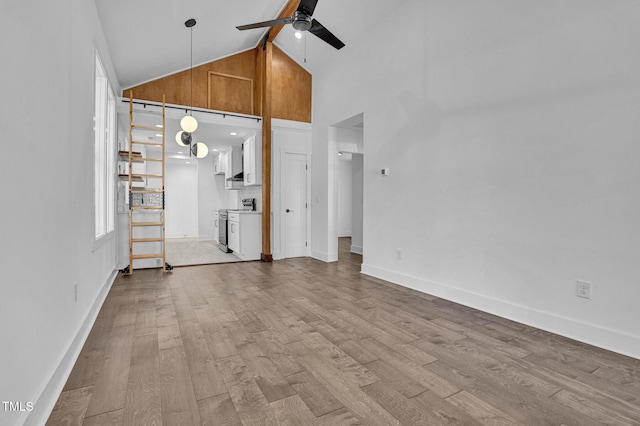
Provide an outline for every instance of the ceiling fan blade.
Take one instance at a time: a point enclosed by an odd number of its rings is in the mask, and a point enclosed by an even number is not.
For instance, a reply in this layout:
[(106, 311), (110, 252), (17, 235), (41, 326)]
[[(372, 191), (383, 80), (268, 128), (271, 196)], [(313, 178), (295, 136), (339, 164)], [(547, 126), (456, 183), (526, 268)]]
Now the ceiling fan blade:
[(312, 26), (309, 30), (309, 32), (326, 42), (338, 50), (346, 45), (341, 41), (333, 34), (321, 24), (317, 20), (313, 19), (312, 22)]
[(313, 13), (316, 7), (318, 0), (301, 0), (299, 5), (297, 11), (306, 13), (309, 16), (313, 15)]
[(294, 20), (290, 18), (284, 18), (273, 20), (256, 23), (252, 24), (237, 26), (236, 28), (239, 30), (246, 30), (260, 28), (276, 26), (282, 25), (289, 24)]

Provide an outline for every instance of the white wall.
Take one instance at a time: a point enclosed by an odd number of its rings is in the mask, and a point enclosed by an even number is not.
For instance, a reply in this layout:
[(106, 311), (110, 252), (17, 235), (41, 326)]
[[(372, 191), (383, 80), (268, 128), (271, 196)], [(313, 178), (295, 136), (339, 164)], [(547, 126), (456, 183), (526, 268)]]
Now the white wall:
[[(378, 32), (374, 21), (371, 32), (349, 42), (321, 72), (314, 75), (313, 178), (314, 251), (332, 258), (337, 227), (331, 218), (334, 210), (335, 137), (328, 127), (357, 113), (365, 113), (364, 199), (364, 272), (590, 343), (640, 358), (640, 312), (635, 305), (640, 298), (637, 263), (640, 253), (640, 199), (637, 194), (640, 121), (640, 57), (636, 52), (640, 33), (640, 3), (632, 0), (615, 1), (587, 0), (520, 2), (462, 0), (455, 2), (409, 0), (383, 23), (394, 31)], [(575, 282), (579, 279), (593, 282), (593, 298), (589, 300), (575, 298)], [(392, 175), (381, 178), (380, 168), (389, 167)], [(398, 211), (411, 198), (413, 208)], [(380, 232), (379, 224), (389, 224), (389, 232)], [(403, 250), (403, 259), (395, 259), (395, 249)]]
[(352, 183), (352, 167), (351, 154), (344, 154), (338, 158), (337, 194), (338, 198), (337, 206), (338, 216), (338, 237), (350, 237), (352, 234)]
[[(364, 213), (363, 208), (363, 173), (364, 161), (363, 154), (354, 153), (352, 156), (352, 165), (351, 169), (352, 175), (351, 179), (352, 189), (351, 209), (352, 217), (352, 237), (350, 251), (356, 253), (363, 254), (363, 231), (364, 233), (363, 217)], [(389, 228), (383, 224), (375, 224), (376, 229)]]
[(166, 213), (165, 232), (167, 238), (196, 238), (198, 235), (198, 188), (199, 184), (197, 160), (193, 160), (188, 164), (183, 161), (167, 161), (165, 164), (165, 187)]
[(214, 211), (223, 208), (227, 208), (228, 200), (228, 194), (224, 187), (224, 175), (214, 175), (213, 165), (216, 157), (215, 153), (209, 153), (211, 154), (203, 159), (197, 160), (198, 178), (197, 209), (198, 207), (198, 240), (212, 240), (216, 239), (214, 221)]
[[(47, 2), (31, 0), (9, 1), (0, 5), (0, 49), (3, 59), (0, 75), (3, 97), (0, 107), (0, 132), (3, 136), (3, 154), (0, 158), (0, 183), (3, 200), (0, 224), (0, 270), (0, 333), (2, 337), (0, 356), (0, 396), (3, 401), (34, 402), (33, 412), (11, 413), (0, 409), (0, 424), (43, 424), (58, 396), (113, 279), (116, 260), (116, 237), (94, 248), (93, 164), (94, 56), (97, 47), (115, 90), (119, 91), (93, 2), (74, 0)], [(78, 284), (78, 301), (74, 304), (73, 283)]]

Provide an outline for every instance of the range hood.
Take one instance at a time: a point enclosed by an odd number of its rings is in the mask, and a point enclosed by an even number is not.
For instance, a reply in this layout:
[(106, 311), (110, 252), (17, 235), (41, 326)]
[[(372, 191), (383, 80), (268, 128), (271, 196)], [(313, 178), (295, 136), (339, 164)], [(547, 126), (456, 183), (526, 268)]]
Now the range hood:
[(243, 172), (240, 172), (232, 177), (225, 179), (228, 181), (244, 181), (244, 177)]

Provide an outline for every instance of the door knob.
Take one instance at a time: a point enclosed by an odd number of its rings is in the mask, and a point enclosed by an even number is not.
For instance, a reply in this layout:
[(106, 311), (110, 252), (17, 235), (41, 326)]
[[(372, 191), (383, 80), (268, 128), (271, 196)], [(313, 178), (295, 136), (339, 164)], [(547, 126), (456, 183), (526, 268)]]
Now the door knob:
[(292, 211), (293, 210), (287, 209), (286, 210), (287, 214), (288, 213)]

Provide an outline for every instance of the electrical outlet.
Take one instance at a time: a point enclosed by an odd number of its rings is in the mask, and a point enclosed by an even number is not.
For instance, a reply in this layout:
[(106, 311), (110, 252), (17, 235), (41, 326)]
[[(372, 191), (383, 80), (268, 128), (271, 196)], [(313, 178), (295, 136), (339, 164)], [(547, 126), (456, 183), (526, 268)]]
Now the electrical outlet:
[(576, 283), (576, 296), (581, 298), (590, 299), (591, 295), (592, 284), (593, 283), (579, 280)]
[(74, 303), (77, 303), (78, 297), (78, 290), (77, 283), (76, 281), (73, 285), (73, 289)]
[(403, 254), (401, 249), (396, 249), (396, 259), (401, 260)]

